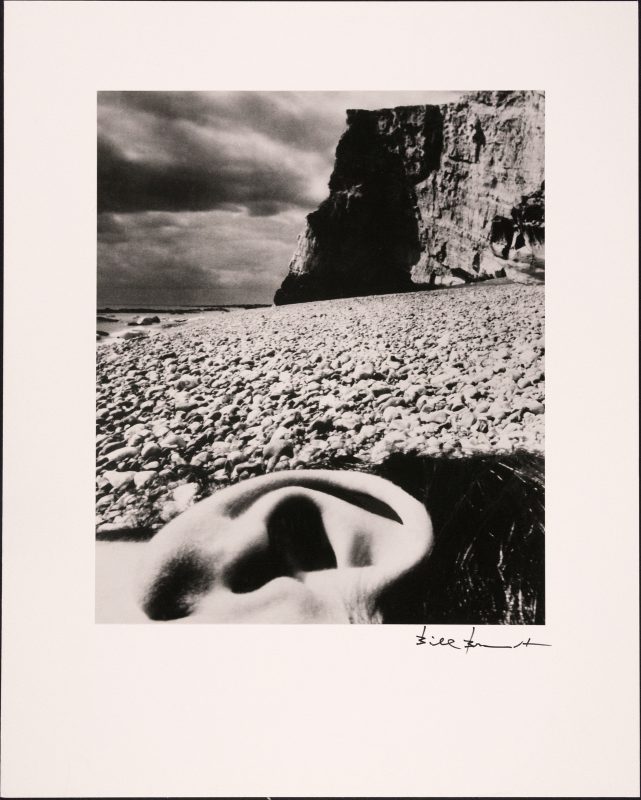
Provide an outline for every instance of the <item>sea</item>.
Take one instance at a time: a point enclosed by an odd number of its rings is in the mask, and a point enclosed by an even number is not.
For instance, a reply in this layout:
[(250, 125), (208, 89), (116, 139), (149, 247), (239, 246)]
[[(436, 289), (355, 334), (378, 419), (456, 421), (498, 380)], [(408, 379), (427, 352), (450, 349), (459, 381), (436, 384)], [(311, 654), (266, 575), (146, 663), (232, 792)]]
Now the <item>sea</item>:
[[(266, 304), (247, 304), (249, 305), (189, 306), (169, 306), (137, 307), (112, 305), (97, 308), (96, 342), (98, 346), (103, 346), (123, 338), (123, 334), (133, 331), (142, 331), (151, 336), (162, 330), (185, 325), (192, 321), (219, 318), (223, 315), (231, 314), (248, 309), (266, 307)], [(142, 317), (157, 317), (160, 322), (144, 325), (133, 324)]]

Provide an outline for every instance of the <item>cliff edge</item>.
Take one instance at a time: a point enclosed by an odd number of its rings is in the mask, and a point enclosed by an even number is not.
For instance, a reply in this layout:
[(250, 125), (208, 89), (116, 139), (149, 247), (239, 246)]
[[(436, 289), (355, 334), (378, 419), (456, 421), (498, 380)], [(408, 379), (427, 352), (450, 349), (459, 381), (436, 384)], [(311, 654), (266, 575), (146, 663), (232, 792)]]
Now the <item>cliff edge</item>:
[(474, 281), (505, 275), (526, 282), (542, 280), (544, 272), (544, 95), (534, 91), (492, 91), (470, 93), (454, 104), (399, 107), (374, 111), (347, 110), (347, 128), (338, 143), (327, 199), (307, 217), (306, 229), (301, 233), (287, 275), (273, 301), (277, 304), (406, 291)]

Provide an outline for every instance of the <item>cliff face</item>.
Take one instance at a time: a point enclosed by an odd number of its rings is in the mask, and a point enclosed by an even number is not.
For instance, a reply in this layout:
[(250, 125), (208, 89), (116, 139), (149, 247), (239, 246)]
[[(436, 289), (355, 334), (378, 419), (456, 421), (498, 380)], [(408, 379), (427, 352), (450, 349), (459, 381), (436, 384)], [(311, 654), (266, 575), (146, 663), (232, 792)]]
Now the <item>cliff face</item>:
[(439, 106), (414, 106), (374, 111), (352, 110), (347, 112), (347, 129), (338, 143), (328, 198), (308, 217), (306, 230), (301, 234), (286, 277), (275, 297), (276, 304), (399, 291), (477, 280), (506, 273), (529, 280), (540, 279), (543, 272), (544, 209), (544, 100), (541, 92), (474, 92), (457, 103)]

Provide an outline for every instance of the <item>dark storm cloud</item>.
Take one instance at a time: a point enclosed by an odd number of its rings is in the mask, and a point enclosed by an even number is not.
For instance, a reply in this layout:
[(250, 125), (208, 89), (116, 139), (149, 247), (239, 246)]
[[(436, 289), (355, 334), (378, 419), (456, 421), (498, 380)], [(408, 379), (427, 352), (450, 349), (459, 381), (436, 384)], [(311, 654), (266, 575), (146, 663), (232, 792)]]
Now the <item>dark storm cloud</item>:
[(328, 149), (331, 139), (324, 133), (326, 126), (319, 125), (318, 112), (310, 118), (286, 100), (251, 93), (221, 94), (132, 92), (128, 93), (102, 93), (100, 97), (98, 150), (98, 212), (175, 211), (241, 207), (258, 216), (272, 215), (291, 207), (312, 207), (318, 200), (318, 171), (327, 180), (331, 154)]
[(313, 202), (305, 188), (302, 176), (282, 165), (264, 164), (239, 156), (236, 161), (222, 161), (213, 155), (205, 165), (197, 158), (190, 163), (185, 159), (167, 163), (129, 159), (112, 143), (100, 138), (98, 145), (98, 212), (110, 212), (208, 210), (218, 208), (245, 207), (251, 214), (260, 216), (274, 214), (287, 207), (309, 205)]
[(249, 127), (298, 149), (318, 151), (333, 150), (336, 144), (336, 124), (328, 126), (327, 108), (322, 104), (300, 102), (305, 93), (277, 92), (241, 92), (219, 93), (195, 92), (101, 92), (101, 102), (103, 106), (125, 106), (164, 120), (168, 123), (183, 121), (202, 126), (221, 128)]

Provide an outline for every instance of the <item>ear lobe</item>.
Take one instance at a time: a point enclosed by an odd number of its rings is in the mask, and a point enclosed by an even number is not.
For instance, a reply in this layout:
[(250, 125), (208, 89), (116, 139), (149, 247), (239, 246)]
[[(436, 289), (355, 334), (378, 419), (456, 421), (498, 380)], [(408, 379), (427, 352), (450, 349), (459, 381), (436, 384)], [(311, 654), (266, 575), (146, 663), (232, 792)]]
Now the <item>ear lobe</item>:
[[(142, 605), (148, 616), (155, 620), (191, 617), (195, 621), (253, 622), (258, 621), (343, 622), (375, 617), (377, 598), (426, 556), (432, 545), (432, 527), (425, 507), (385, 479), (358, 472), (293, 471), (254, 478), (211, 496), (167, 524), (148, 545), (149, 557), (141, 587)], [(269, 597), (269, 612), (264, 611)]]

